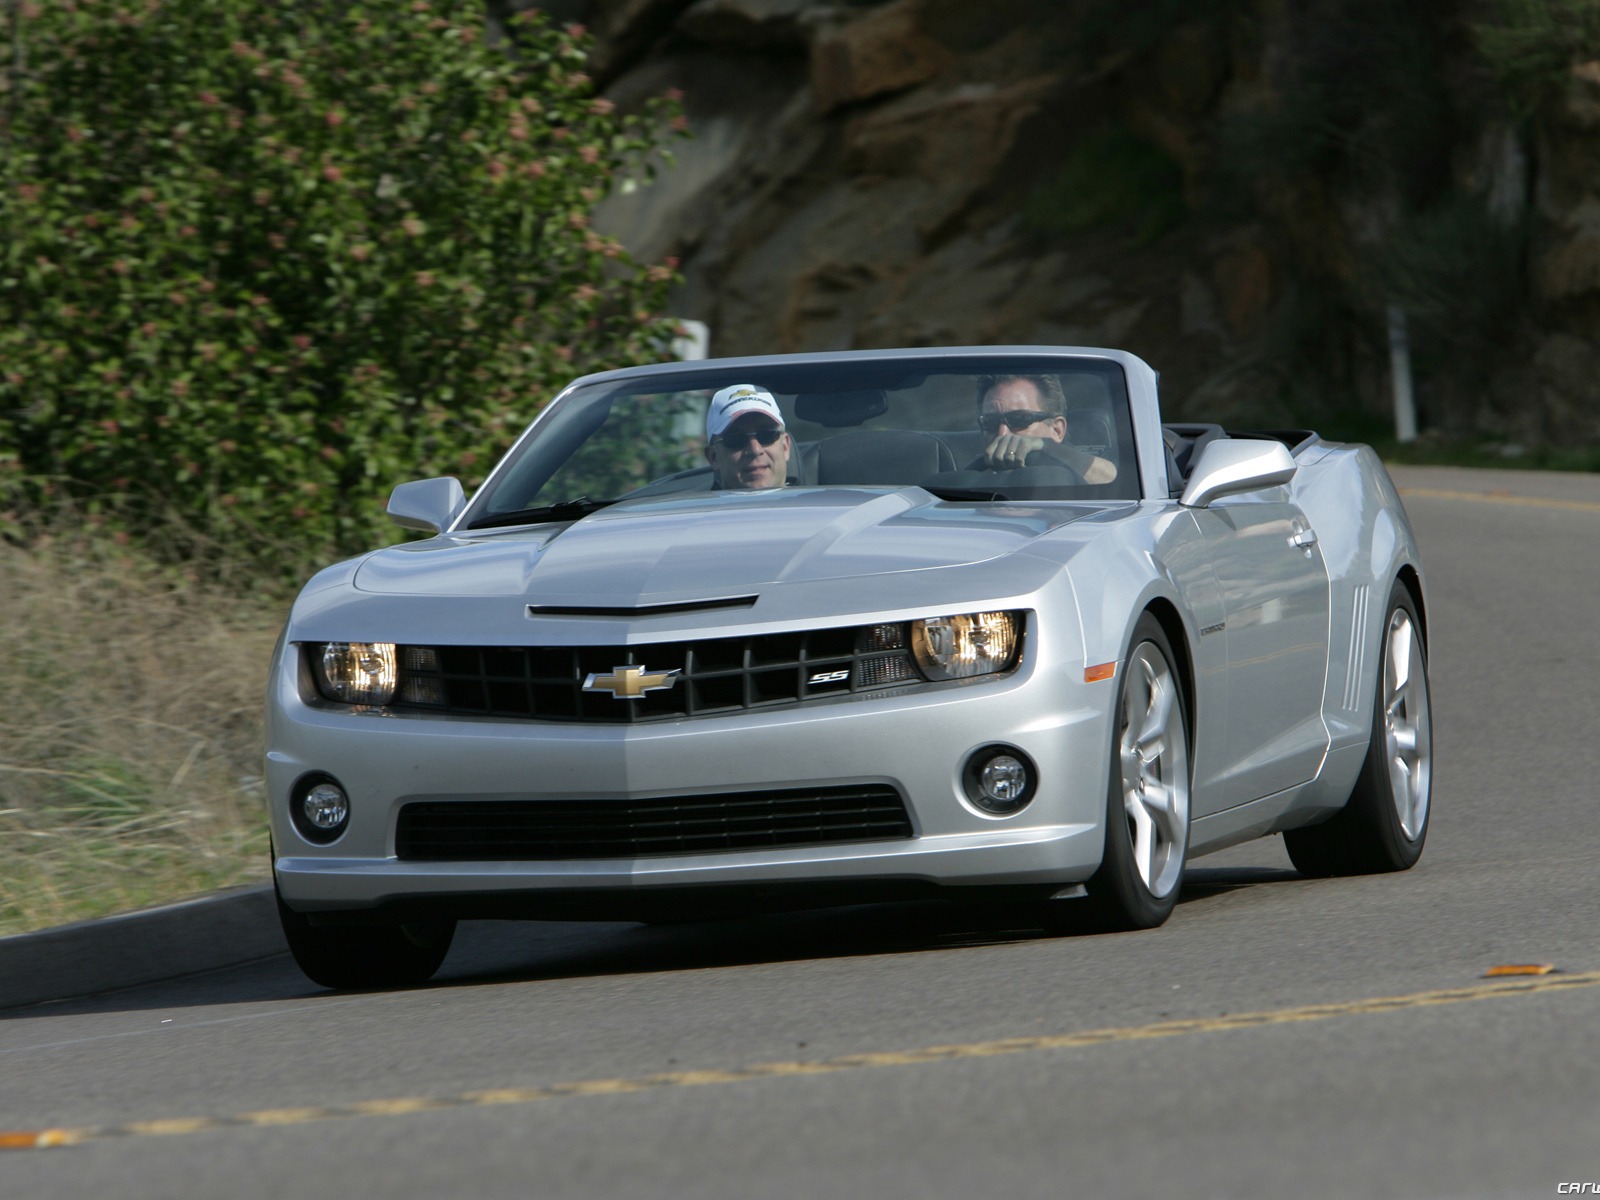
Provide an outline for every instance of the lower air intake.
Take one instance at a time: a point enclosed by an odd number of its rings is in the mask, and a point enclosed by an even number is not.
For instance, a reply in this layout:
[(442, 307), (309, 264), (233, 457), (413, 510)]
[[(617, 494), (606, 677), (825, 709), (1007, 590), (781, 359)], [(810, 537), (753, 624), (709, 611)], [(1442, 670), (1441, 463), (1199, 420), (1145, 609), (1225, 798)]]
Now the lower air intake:
[(806, 847), (826, 844), (911, 838), (913, 830), (903, 802), (894, 788), (882, 785), (624, 800), (413, 802), (400, 809), (396, 855), (408, 861), (531, 861), (626, 858), (739, 850)]

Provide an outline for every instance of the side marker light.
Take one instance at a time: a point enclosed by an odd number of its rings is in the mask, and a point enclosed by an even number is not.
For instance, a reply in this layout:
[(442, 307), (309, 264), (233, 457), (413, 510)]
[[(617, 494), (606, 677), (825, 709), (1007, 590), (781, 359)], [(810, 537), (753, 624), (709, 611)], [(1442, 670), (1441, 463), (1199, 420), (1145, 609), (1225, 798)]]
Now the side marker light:
[(1554, 973), (1556, 969), (1553, 964), (1507, 964), (1490, 967), (1485, 973), (1484, 978), (1512, 976), (1540, 976)]
[(1084, 672), (1084, 680), (1087, 684), (1113, 678), (1115, 674), (1117, 665), (1115, 661), (1087, 667)]

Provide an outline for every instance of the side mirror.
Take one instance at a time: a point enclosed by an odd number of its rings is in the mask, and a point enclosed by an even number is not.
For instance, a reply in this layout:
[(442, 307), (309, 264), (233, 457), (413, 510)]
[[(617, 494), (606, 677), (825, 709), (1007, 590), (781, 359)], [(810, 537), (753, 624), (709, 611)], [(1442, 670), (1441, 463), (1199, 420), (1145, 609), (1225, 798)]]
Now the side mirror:
[(1297, 467), (1287, 447), (1278, 441), (1250, 439), (1220, 439), (1207, 444), (1193, 469), (1179, 503), (1186, 507), (1203, 508), (1218, 498), (1283, 485), (1293, 478)]
[(393, 490), (386, 509), (388, 515), (397, 525), (407, 529), (436, 533), (448, 526), (461, 513), (466, 501), (463, 487), (455, 477), (439, 477), (401, 484)]

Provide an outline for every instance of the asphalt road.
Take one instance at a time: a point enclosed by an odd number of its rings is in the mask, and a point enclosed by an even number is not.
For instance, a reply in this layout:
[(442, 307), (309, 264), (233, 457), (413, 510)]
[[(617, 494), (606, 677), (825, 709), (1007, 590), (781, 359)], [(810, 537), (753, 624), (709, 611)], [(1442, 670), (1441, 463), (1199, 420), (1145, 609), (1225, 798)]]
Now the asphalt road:
[[(436, 985), (412, 991), (335, 995), (310, 986), (284, 957), (173, 982), (0, 1014), (0, 1131), (68, 1130), (65, 1146), (0, 1151), (0, 1194), (9, 1197), (704, 1197), (925, 1196), (1548, 1197), (1575, 1183), (1600, 1192), (1600, 946), (1593, 889), (1599, 857), (1600, 655), (1591, 627), (1600, 580), (1600, 478), (1397, 469), (1430, 569), (1436, 762), (1433, 829), (1421, 864), (1402, 876), (1301, 881), (1276, 838), (1197, 861), (1173, 920), (1152, 934), (1047, 937), (1011, 916), (905, 905), (701, 926), (466, 925)], [(1485, 979), (1492, 966), (1550, 963), (1547, 975)]]

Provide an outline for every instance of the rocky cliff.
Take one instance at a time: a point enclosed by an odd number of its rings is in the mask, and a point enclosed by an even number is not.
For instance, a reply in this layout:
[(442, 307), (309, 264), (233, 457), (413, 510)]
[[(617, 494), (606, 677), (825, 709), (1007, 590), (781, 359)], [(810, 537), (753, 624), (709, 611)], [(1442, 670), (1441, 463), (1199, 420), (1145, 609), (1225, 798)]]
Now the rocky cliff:
[[(1584, 31), (1521, 29), (1509, 0), (655, 0), (543, 0), (553, 18), (585, 23), (597, 37), (590, 73), (622, 105), (673, 87), (681, 89), (693, 136), (658, 182), (607, 202), (603, 220), (642, 255), (677, 255), (686, 275), (674, 311), (710, 324), (715, 354), (966, 342), (1084, 344), (1129, 347), (1159, 368), (1172, 415), (1241, 421), (1316, 423), (1355, 409), (1380, 419), (1388, 403), (1387, 313), (1398, 307), (1409, 319), (1423, 428), (1533, 440), (1600, 441), (1600, 56), (1600, 28), (1589, 56)], [(1542, 0), (1552, 10), (1596, 8), (1595, 0)]]

